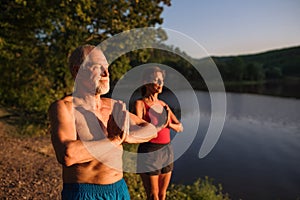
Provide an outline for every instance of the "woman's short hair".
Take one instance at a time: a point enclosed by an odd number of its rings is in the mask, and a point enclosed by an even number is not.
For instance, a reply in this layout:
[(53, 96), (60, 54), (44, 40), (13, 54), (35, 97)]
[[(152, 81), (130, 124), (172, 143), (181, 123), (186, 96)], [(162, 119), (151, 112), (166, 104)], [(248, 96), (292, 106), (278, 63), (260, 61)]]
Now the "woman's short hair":
[(145, 82), (152, 81), (153, 78), (156, 74), (158, 72), (162, 73), (164, 79), (166, 74), (164, 69), (163, 71), (160, 67), (156, 66), (149, 66), (151, 67), (146, 67), (148, 68), (144, 69), (142, 77), (142, 80)]
[(162, 70), (160, 67), (156, 66), (151, 66), (144, 69), (142, 77), (142, 80), (144, 84), (140, 89), (142, 97), (143, 96), (146, 94), (146, 84), (151, 83), (153, 79), (157, 72), (163, 73), (162, 74), (164, 79), (166, 75), (165, 70)]

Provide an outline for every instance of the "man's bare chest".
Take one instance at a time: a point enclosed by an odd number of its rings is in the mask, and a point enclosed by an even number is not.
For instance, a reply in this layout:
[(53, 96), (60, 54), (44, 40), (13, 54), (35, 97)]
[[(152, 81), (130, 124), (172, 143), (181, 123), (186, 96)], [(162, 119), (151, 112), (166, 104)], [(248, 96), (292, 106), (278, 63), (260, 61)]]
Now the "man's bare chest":
[(87, 141), (93, 140), (97, 140), (105, 138), (107, 135), (107, 130), (106, 128), (110, 113), (108, 112), (101, 112), (104, 110), (94, 111), (87, 110), (81, 107), (79, 107), (74, 110), (75, 122), (76, 131), (79, 138), (79, 139)]

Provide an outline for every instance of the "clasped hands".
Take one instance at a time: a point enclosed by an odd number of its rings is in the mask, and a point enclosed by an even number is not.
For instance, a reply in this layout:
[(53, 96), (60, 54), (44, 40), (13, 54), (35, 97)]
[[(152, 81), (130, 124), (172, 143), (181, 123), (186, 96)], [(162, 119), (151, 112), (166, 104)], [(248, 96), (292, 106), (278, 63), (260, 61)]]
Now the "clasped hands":
[(118, 140), (118, 143), (122, 143), (126, 138), (129, 133), (130, 121), (129, 113), (126, 109), (126, 106), (124, 102), (120, 101), (116, 101), (113, 106), (112, 112), (110, 116), (107, 124), (107, 128), (108, 136), (107, 134), (108, 139), (113, 140)]

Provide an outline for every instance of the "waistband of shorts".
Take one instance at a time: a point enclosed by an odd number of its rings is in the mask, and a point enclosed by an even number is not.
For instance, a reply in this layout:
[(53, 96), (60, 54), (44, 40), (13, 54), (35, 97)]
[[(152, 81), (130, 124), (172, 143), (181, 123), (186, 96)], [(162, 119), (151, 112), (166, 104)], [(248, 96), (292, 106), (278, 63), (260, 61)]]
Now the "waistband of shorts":
[(145, 143), (141, 143), (141, 144), (150, 146), (161, 147), (167, 146), (171, 144), (172, 143), (162, 143), (164, 144), (160, 143), (146, 142)]
[(98, 184), (80, 183), (64, 183), (63, 186), (63, 190), (69, 190), (79, 192), (96, 192), (94, 193), (101, 192), (105, 192), (113, 190), (116, 190), (125, 185), (126, 185), (125, 181), (122, 177), (122, 179), (114, 183), (110, 184)]
[(144, 143), (139, 144), (146, 147), (154, 148), (155, 149), (159, 149), (164, 147), (172, 145), (170, 144), (172, 143), (167, 143), (163, 144), (157, 143), (148, 142)]

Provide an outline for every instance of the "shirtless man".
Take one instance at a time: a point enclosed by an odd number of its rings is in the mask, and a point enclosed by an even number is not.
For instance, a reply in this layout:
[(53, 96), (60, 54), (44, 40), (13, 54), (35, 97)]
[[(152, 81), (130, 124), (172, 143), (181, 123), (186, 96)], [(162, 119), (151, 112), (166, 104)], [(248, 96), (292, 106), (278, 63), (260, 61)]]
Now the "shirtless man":
[(49, 107), (49, 117), (51, 125), (51, 138), (58, 162), (62, 165), (63, 186), (62, 199), (130, 199), (127, 186), (123, 178), (122, 165), (123, 142), (134, 143), (139, 143), (148, 141), (157, 136), (157, 129), (149, 123), (126, 111), (126, 107), (123, 102), (101, 97), (102, 94), (106, 94), (109, 90), (109, 81), (108, 64), (104, 55), (101, 50), (94, 46), (88, 45), (84, 45), (76, 49), (70, 57), (69, 62), (70, 71), (75, 81), (75, 89), (73, 94), (55, 102)]

